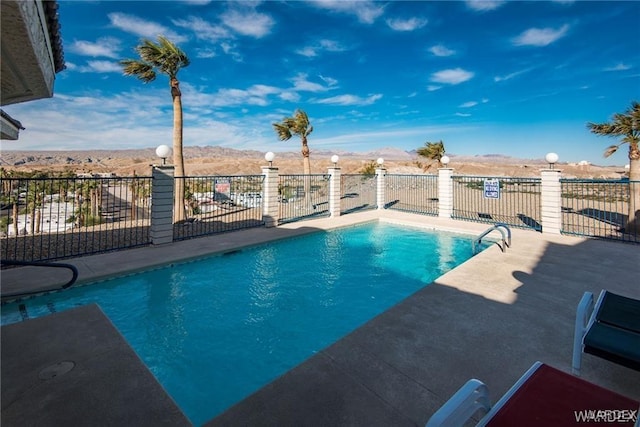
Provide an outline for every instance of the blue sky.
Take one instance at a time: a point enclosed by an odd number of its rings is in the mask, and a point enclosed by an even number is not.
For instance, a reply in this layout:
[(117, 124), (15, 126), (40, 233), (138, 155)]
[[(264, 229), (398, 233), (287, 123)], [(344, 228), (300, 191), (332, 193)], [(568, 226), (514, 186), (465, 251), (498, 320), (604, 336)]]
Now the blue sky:
[(550, 150), (558, 153), (561, 161), (624, 165), (628, 163), (626, 147), (607, 160), (601, 154), (615, 140), (590, 134), (585, 123), (606, 121), (640, 99), (640, 1), (472, 1), (350, 2), (333, 0), (244, 2), (199, 1), (58, 1), (67, 69), (57, 75), (54, 98), (4, 107), (5, 111), (21, 121), (25, 128), (18, 142), (4, 142), (2, 149), (122, 149), (172, 145), (172, 109), (167, 77), (163, 76), (148, 84), (122, 74), (119, 59), (136, 57), (133, 49), (142, 38), (155, 39), (161, 33), (181, 47), (192, 62), (178, 74), (184, 99), (184, 146), (212, 145), (264, 151), (298, 151), (299, 139), (281, 143), (270, 125), (301, 108), (307, 112), (315, 129), (308, 140), (313, 160), (313, 150), (369, 151), (384, 147), (414, 150), (428, 141), (443, 140), (449, 154), (466, 155), (501, 154), (525, 158), (541, 158)]

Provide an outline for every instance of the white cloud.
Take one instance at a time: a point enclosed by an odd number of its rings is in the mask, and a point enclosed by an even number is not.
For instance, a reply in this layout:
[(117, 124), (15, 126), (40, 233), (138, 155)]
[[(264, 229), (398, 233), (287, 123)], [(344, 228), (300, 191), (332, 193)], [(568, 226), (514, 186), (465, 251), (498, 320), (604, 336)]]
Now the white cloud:
[(460, 68), (451, 69), (443, 70), (436, 72), (432, 74), (430, 79), (432, 82), (455, 85), (462, 83), (469, 80), (474, 77), (474, 73)]
[(318, 77), (329, 86), (333, 86), (337, 85), (338, 81), (335, 79), (330, 77), (322, 76), (324, 75), (319, 75)]
[(413, 17), (409, 19), (388, 19), (386, 22), (388, 26), (392, 29), (396, 31), (413, 31), (426, 25), (428, 21), (425, 19)]
[(446, 57), (454, 55), (456, 53), (455, 51), (448, 48), (443, 45), (435, 45), (431, 47), (430, 46), (429, 51), (434, 55), (440, 57)]
[(367, 24), (371, 24), (384, 13), (384, 6), (370, 0), (355, 1), (333, 0), (309, 0), (309, 2), (319, 8), (330, 10), (336, 12), (344, 13), (354, 15), (358, 18), (359, 22)]
[(91, 60), (93, 61), (88, 61), (86, 66), (81, 66), (76, 68), (78, 72), (86, 73), (90, 72), (101, 73), (107, 73), (114, 72), (122, 74), (124, 69), (116, 62), (101, 60)]
[(328, 98), (321, 99), (316, 101), (316, 103), (323, 104), (340, 105), (344, 106), (355, 105), (370, 105), (374, 103), (378, 100), (382, 98), (383, 94), (377, 94), (371, 95), (365, 98), (354, 95), (345, 94)]
[(223, 39), (229, 38), (231, 35), (227, 29), (219, 25), (213, 25), (207, 21), (199, 17), (190, 16), (185, 19), (177, 19), (172, 21), (174, 25), (193, 31), (197, 39), (202, 40), (212, 41), (214, 42)]
[(296, 53), (302, 56), (309, 57), (314, 57), (318, 56), (317, 47), (306, 46), (306, 47), (299, 49), (295, 50), (295, 54)]
[(230, 55), (234, 60), (238, 62), (242, 62), (243, 61), (243, 57), (240, 53), (236, 51), (236, 46), (235, 44), (228, 41), (220, 43), (220, 46), (225, 54)]
[(473, 10), (478, 11), (487, 11), (494, 10), (502, 6), (505, 2), (501, 0), (467, 0), (466, 3), (467, 7)]
[(299, 74), (290, 79), (294, 86), (294, 90), (300, 91), (317, 92), (323, 92), (329, 90), (328, 88), (318, 83), (310, 82), (312, 81), (307, 80), (307, 74), (299, 73)]
[(458, 112), (454, 114), (457, 116), (462, 117), (469, 117), (472, 115), (468, 113), (462, 113)]
[(281, 94), (282, 90), (276, 87), (258, 84), (253, 85), (246, 89), (226, 88), (220, 89), (214, 94), (208, 94), (198, 93), (195, 89), (185, 85), (189, 90), (184, 92), (189, 94), (188, 98), (191, 106), (204, 107), (219, 107), (241, 105), (249, 105), (266, 106), (270, 104), (269, 96), (273, 95), (277, 95)]
[(436, 91), (442, 88), (442, 86), (434, 85), (428, 85), (427, 88), (428, 91), (433, 92), (431, 91)]
[(261, 38), (270, 33), (272, 28), (275, 23), (273, 19), (268, 15), (260, 13), (250, 8), (243, 8), (242, 10), (238, 9), (228, 10), (221, 15), (222, 22), (229, 27), (241, 35), (250, 36), (257, 38)]
[(291, 91), (283, 91), (279, 96), (279, 98), (285, 101), (292, 102), (297, 102), (300, 100), (300, 96), (297, 92)]
[(556, 41), (566, 35), (569, 29), (569, 25), (567, 23), (558, 29), (548, 28), (532, 28), (525, 31), (511, 41), (517, 46), (532, 46), (541, 47), (546, 46)]
[(135, 16), (117, 12), (108, 14), (111, 25), (126, 32), (136, 35), (151, 39), (155, 39), (161, 34), (171, 41), (176, 44), (184, 42), (188, 39), (187, 38), (178, 34), (164, 26), (160, 24), (140, 18)]
[(93, 42), (82, 40), (75, 40), (68, 49), (72, 52), (83, 56), (100, 57), (106, 57), (116, 59), (120, 57), (119, 51), (121, 50), (120, 42), (118, 39), (111, 37), (104, 37)]
[(469, 108), (478, 105), (478, 102), (474, 101), (469, 101), (464, 103), (459, 106), (461, 108)]
[(208, 48), (203, 48), (205, 49), (196, 49), (196, 57), (201, 58), (212, 58), (217, 56), (216, 52), (212, 49)]
[(619, 63), (614, 66), (605, 68), (604, 67), (604, 71), (623, 71), (628, 70), (632, 68), (631, 66), (623, 63)]
[(509, 80), (514, 78), (520, 75), (530, 71), (530, 69), (527, 69), (518, 71), (502, 76), (495, 76), (494, 79), (495, 82), (499, 82)]
[(316, 44), (304, 47), (295, 51), (298, 54), (307, 57), (315, 57), (319, 55), (322, 51), (331, 52), (341, 52), (347, 50), (343, 45), (336, 41), (328, 39), (320, 39)]

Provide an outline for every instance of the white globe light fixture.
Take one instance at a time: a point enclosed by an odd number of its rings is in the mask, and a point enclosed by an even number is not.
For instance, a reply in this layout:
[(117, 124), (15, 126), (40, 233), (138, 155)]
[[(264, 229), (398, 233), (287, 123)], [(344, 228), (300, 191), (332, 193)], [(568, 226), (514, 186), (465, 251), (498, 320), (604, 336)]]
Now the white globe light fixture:
[(440, 161), (445, 167), (450, 163), (450, 159), (447, 155), (443, 155), (440, 160)]
[(155, 151), (156, 155), (160, 158), (162, 158), (163, 163), (161, 164), (165, 165), (166, 163), (166, 158), (170, 156), (171, 152), (171, 148), (168, 146), (163, 144), (158, 146)]
[(378, 161), (376, 161), (379, 166), (380, 166), (381, 168), (384, 163), (384, 159), (381, 157), (376, 160)]
[(559, 158), (558, 154), (551, 152), (546, 154), (545, 159), (549, 165), (550, 169), (553, 169), (555, 164), (557, 163)]
[(265, 154), (265, 160), (269, 162), (269, 167), (272, 167), (272, 163), (275, 157), (275, 155), (274, 153), (270, 151)]
[(339, 160), (339, 156), (338, 155), (335, 155), (331, 156), (331, 162), (333, 163), (334, 167), (337, 167), (337, 164)]

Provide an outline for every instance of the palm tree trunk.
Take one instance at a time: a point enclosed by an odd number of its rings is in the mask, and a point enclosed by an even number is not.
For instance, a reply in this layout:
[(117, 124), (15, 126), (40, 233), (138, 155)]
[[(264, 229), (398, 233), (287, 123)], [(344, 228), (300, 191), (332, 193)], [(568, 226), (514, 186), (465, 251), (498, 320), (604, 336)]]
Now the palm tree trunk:
[(173, 111), (174, 115), (173, 130), (173, 152), (175, 172), (175, 184), (174, 207), (174, 223), (185, 220), (184, 181), (185, 171), (183, 153), (183, 114), (181, 100), (181, 93), (179, 87), (178, 79), (172, 78), (170, 83), (173, 100)]
[(18, 217), (19, 213), (18, 206), (18, 201), (19, 200), (15, 199), (12, 210), (12, 224), (13, 222), (14, 235), (17, 236), (18, 234)]
[(35, 233), (40, 233), (41, 231), (41, 210), (38, 208), (35, 212)]
[(311, 202), (311, 196), (310, 192), (311, 190), (311, 186), (310, 155), (310, 151), (308, 146), (306, 137), (302, 136), (302, 152), (303, 160), (304, 182), (304, 187), (305, 201), (308, 209), (310, 208)]
[(625, 229), (626, 233), (635, 234), (636, 236), (640, 235), (640, 149), (637, 147), (630, 147), (629, 154), (630, 163), (629, 178), (629, 201), (628, 220)]

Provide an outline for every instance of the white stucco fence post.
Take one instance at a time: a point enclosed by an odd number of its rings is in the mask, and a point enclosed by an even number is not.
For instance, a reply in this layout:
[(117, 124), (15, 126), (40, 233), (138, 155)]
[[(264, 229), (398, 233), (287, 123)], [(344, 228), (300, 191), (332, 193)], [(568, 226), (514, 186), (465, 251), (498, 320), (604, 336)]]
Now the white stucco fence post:
[(385, 184), (386, 169), (382, 168), (377, 168), (375, 174), (376, 172), (377, 187), (376, 191), (377, 209), (384, 209), (386, 201), (385, 198), (385, 194), (386, 182)]
[(561, 185), (560, 181), (561, 175), (561, 171), (552, 169), (541, 170), (541, 212), (542, 232), (549, 234), (561, 234), (562, 224), (562, 214)]
[(262, 166), (262, 173), (264, 177), (263, 188), (263, 215), (262, 217), (266, 227), (272, 227), (277, 226), (279, 218), (279, 204), (278, 195), (279, 173), (278, 169), (271, 166)]
[(332, 167), (328, 169), (328, 173), (330, 178), (329, 185), (329, 212), (331, 217), (337, 217), (341, 215), (341, 169), (338, 167)]
[(444, 218), (451, 218), (453, 214), (453, 168), (440, 168), (438, 171), (438, 200), (439, 198), (438, 216)]
[(159, 245), (173, 242), (173, 215), (174, 193), (174, 166), (166, 165), (159, 166), (155, 165), (152, 168), (152, 190), (151, 219), (150, 234), (152, 245)]

